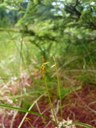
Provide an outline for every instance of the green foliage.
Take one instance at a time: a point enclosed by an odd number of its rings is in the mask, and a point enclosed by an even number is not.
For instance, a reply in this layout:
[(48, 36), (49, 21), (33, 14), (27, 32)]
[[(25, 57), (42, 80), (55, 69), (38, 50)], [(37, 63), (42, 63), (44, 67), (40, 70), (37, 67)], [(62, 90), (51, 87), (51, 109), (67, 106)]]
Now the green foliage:
[(1, 109), (3, 106), (3, 108), (7, 108), (9, 110), (14, 110), (25, 113), (27, 112), (34, 115), (41, 116), (43, 116), (38, 113), (34, 112), (33, 112), (29, 110), (21, 109), (23, 108), (13, 107), (9, 106), (5, 104), (0, 104)]
[(42, 49), (39, 47), (43, 47), (44, 50), (45, 48), (45, 53), (47, 50), (44, 45), (46, 45), (46, 43), (49, 47), (49, 42), (52, 44), (51, 47), (61, 46), (58, 50), (58, 53), (62, 51), (62, 49), (64, 53), (72, 52), (70, 51), (71, 49), (74, 56), (74, 50), (76, 55), (77, 56), (82, 54), (82, 56), (94, 51), (94, 49), (88, 47), (93, 47), (90, 42), (94, 43), (96, 38), (95, 37), (95, 22), (96, 18), (95, 13), (96, 13), (95, 6), (95, 2), (91, 1), (87, 1), (81, 2), (79, 0), (77, 1), (70, 1), (64, 2), (66, 1), (53, 1), (45, 3), (46, 2), (42, 0), (42, 2), (30, 1), (29, 3), (26, 11), (25, 14), (18, 23), (19, 26), (21, 24), (23, 28), (23, 32), (24, 32), (26, 37), (28, 34), (31, 38), (30, 42), (40, 49), (42, 54)]

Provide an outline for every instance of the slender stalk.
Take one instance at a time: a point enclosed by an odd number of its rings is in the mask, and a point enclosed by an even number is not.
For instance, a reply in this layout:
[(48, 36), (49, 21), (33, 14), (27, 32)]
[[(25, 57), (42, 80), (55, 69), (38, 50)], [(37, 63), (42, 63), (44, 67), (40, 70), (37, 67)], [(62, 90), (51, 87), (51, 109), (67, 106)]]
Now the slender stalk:
[[(57, 91), (59, 96), (60, 102), (60, 113), (62, 119), (62, 104), (61, 91), (61, 85), (60, 80), (58, 74), (59, 73), (56, 74), (57, 80), (57, 84), (58, 82), (57, 87)], [(55, 59), (54, 58), (55, 63), (56, 67), (55, 65), (56, 69), (56, 73), (58, 70), (58, 67)]]
[(44, 96), (44, 94), (40, 96), (39, 96), (32, 104), (28, 110), (28, 113), (27, 111), (20, 123), (18, 127), (18, 128), (22, 128), (21, 127), (25, 120), (27, 116), (33, 107), (38, 101), (40, 99), (41, 99), (42, 96)]
[(48, 85), (47, 84), (47, 80), (45, 75), (44, 78), (46, 89), (48, 96), (50, 107), (55, 120), (56, 126), (58, 123), (57, 119), (54, 109), (53, 104), (51, 100), (49, 89)]

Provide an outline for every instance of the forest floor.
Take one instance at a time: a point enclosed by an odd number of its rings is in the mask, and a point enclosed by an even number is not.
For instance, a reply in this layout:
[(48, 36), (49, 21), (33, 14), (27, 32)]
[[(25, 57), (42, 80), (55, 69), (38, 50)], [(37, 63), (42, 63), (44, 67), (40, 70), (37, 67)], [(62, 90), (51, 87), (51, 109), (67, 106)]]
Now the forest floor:
[[(96, 128), (96, 87), (91, 85), (86, 85), (82, 87), (83, 88), (75, 92), (70, 94), (71, 95), (66, 96), (62, 102), (62, 118), (61, 116), (59, 111), (58, 111), (56, 116), (57, 116), (59, 121), (63, 119), (66, 120), (70, 119), (71, 120), (74, 122), (78, 121), (81, 122), (86, 123), (90, 125), (94, 128)], [(54, 128), (56, 127), (54, 121), (52, 119), (52, 113), (50, 111), (50, 106), (48, 102), (46, 102), (46, 98), (43, 97), (38, 103), (39, 108), (40, 112), (44, 115), (45, 118), (30, 114), (28, 114), (28, 115), (23, 123), (21, 128)], [(1, 114), (0, 119), (0, 124), (2, 124), (3, 122), (4, 127), (5, 128), (10, 128), (11, 120), (12, 122), (12, 117), (10, 116), (5, 116), (3, 119)], [(18, 128), (19, 125), (24, 115), (25, 114), (19, 113), (16, 117), (14, 121), (13, 128)], [(32, 111), (38, 112), (38, 110), (36, 106), (33, 107)], [(58, 106), (58, 105), (57, 101), (56, 104), (53, 97), (54, 106)], [(83, 126), (77, 127), (76, 125), (76, 128), (83, 128)], [(0, 127), (1, 128), (3, 128), (3, 127)]]

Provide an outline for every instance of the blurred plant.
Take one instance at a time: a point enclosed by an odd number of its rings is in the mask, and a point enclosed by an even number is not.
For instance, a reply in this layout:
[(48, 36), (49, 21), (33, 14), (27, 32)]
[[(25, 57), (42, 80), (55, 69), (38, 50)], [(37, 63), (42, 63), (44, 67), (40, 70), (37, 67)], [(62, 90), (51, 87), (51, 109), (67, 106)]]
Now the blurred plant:
[(76, 128), (76, 127), (73, 123), (71, 119), (70, 121), (69, 117), (67, 120), (58, 121), (58, 126), (55, 128)]
[[(0, 6), (0, 14), (1, 16), (0, 27), (3, 27), (4, 29), (0, 28), (1, 35), (0, 38), (0, 43), (4, 43), (3, 46), (0, 50), (2, 54), (0, 57), (1, 61), (0, 62), (0, 71), (1, 75), (5, 78), (5, 76), (9, 77), (9, 82), (3, 86), (1, 86), (1, 96), (5, 98), (4, 101), (1, 97), (1, 101), (12, 105), (16, 102), (19, 97), (22, 104), (19, 104), (27, 109), (30, 105), (30, 100), (34, 99), (39, 95), (46, 92), (46, 96), (50, 99), (48, 99), (53, 115), (54, 113), (55, 122), (57, 122), (56, 116), (54, 112), (54, 107), (52, 102), (51, 97), (53, 93), (53, 89), (55, 88), (56, 92), (54, 92), (56, 96), (60, 100), (60, 104), (61, 116), (62, 114), (62, 99), (67, 95), (68, 95), (75, 90), (78, 90), (79, 88), (70, 88), (65, 89), (61, 83), (62, 79), (59, 76), (58, 70), (61, 71), (61, 70), (65, 71), (66, 70), (70, 71), (72, 69), (77, 69), (79, 75), (80, 81), (90, 81), (91, 78), (88, 71), (88, 77), (84, 77), (84, 73), (80, 78), (80, 71), (82, 70), (84, 71), (88, 69), (93, 70), (95, 69), (96, 61), (96, 24), (95, 26), (96, 18), (96, 3), (91, 0), (86, 1), (82, 0), (69, 0), (65, 1), (57, 0), (31, 0), (24, 3), (22, 0), (13, 1), (5, 0)], [(8, 109), (17, 110), (22, 112), (26, 112), (27, 115), (29, 111), (24, 109), (12, 107), (7, 105), (1, 104), (1, 107), (4, 107)], [(53, 64), (53, 60), (52, 55), (56, 58), (58, 66), (55, 71), (50, 66), (49, 62)], [(58, 123), (58, 127), (62, 127), (66, 121), (64, 120)], [(8, 18), (12, 20), (10, 16), (14, 17), (11, 25), (8, 19), (7, 23)], [(6, 17), (6, 10), (9, 14), (10, 10), (12, 13)], [(13, 49), (14, 45), (10, 45), (9, 42), (14, 43), (16, 47)], [(5, 94), (8, 93), (8, 95), (12, 94), (11, 99)], [(54, 72), (56, 72), (55, 78), (52, 78)], [(2, 32), (6, 31), (10, 36)], [(72, 75), (77, 77), (78, 75), (74, 73)], [(96, 78), (96, 74), (94, 73), (93, 77)], [(5, 22), (8, 29), (4, 26)], [(13, 31), (17, 33), (19, 34), (13, 34)], [(2, 50), (5, 46), (5, 52)], [(49, 69), (52, 69), (52, 72), (50, 73)], [(14, 72), (15, 72), (14, 77), (12, 77)], [(65, 74), (62, 75), (66, 78)], [(36, 72), (32, 71), (34, 70), (36, 69)], [(16, 80), (12, 79), (16, 77)], [(16, 55), (15, 53), (14, 49), (16, 51)]]

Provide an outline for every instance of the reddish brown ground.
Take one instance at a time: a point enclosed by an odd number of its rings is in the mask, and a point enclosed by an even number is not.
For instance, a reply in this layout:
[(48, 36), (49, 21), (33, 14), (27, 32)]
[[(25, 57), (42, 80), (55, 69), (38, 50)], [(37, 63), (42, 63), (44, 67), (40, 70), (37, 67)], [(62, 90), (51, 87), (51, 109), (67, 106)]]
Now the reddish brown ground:
[[(74, 121), (78, 121), (89, 124), (95, 128), (96, 128), (96, 86), (84, 86), (83, 89), (80, 90), (75, 93), (65, 97), (65, 99), (63, 101), (63, 108), (62, 115), (63, 119), (67, 119), (68, 117)], [(26, 119), (22, 126), (22, 128), (31, 128), (31, 125), (35, 127), (33, 128), (55, 128), (55, 124), (52, 122), (51, 122), (52, 120), (50, 116), (50, 112), (49, 105), (44, 98), (40, 103), (38, 103), (40, 110), (45, 116), (45, 118), (43, 119), (40, 117), (33, 115), (29, 114)], [(23, 114), (18, 114), (18, 115), (15, 120), (13, 128), (18, 128), (18, 124), (19, 125), (21, 120), (23, 116)], [(5, 124), (5, 128), (10, 128), (10, 117), (6, 117), (4, 123)], [(35, 105), (32, 111), (38, 111), (36, 106)], [(60, 119), (61, 118), (59, 112), (58, 115), (58, 119)], [(0, 124), (1, 122), (1, 116), (0, 118)], [(83, 128), (82, 126), (81, 128)]]

